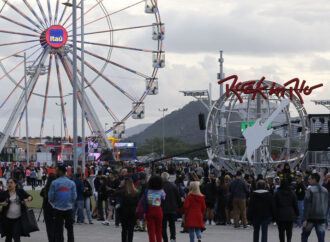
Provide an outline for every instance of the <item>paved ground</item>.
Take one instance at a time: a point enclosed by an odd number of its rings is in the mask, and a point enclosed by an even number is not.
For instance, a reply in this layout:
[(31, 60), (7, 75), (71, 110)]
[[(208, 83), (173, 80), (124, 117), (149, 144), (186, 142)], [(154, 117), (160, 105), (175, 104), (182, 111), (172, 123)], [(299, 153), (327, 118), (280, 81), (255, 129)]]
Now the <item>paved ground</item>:
[[(75, 225), (74, 229), (75, 233), (75, 241), (80, 242), (101, 242), (105, 241), (110, 242), (121, 242), (121, 228), (116, 228), (113, 224), (107, 227), (100, 224), (100, 222), (96, 222), (92, 225)], [(207, 226), (207, 230), (203, 234), (202, 242), (239, 242), (252, 241), (253, 232), (253, 228), (245, 229), (235, 229), (231, 226)], [(31, 238), (23, 238), (22, 242), (47, 242), (47, 237), (44, 224), (40, 222), (39, 225), (41, 231), (31, 234)], [(269, 242), (275, 242), (279, 241), (278, 237), (277, 228), (272, 225), (269, 228)], [(144, 242), (148, 241), (147, 233), (137, 232), (134, 235), (134, 242)], [(177, 242), (189, 242), (189, 238), (188, 234), (177, 233)], [(300, 237), (301, 229), (294, 229), (294, 232), (292, 241), (295, 242), (300, 241)], [(311, 236), (309, 242), (318, 242), (314, 230)], [(327, 232), (325, 241), (330, 241), (330, 231)], [(179, 223), (177, 223), (177, 231), (180, 231)]]

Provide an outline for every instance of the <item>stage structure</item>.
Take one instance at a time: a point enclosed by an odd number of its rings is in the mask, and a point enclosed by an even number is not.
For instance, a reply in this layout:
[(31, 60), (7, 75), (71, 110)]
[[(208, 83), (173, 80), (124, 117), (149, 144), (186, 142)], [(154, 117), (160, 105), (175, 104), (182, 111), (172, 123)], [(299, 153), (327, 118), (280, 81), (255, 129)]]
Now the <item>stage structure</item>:
[(330, 112), (330, 100), (312, 100), (315, 104), (316, 105), (321, 105), (328, 109)]
[(218, 162), (230, 171), (235, 171), (240, 168), (256, 172), (258, 174), (264, 173), (282, 163), (289, 162), (293, 166), (303, 159), (308, 147), (310, 128), (309, 120), (307, 117), (307, 113), (303, 106), (304, 101), (302, 96), (311, 94), (313, 90), (323, 85), (307, 86), (306, 81), (301, 81), (297, 78), (291, 80), (282, 85), (274, 82), (266, 81), (264, 77), (255, 81), (239, 82), (237, 76), (233, 75), (217, 82), (225, 86), (225, 94), (220, 97), (214, 104), (209, 114), (207, 121), (205, 139), (206, 145), (211, 147), (208, 150), (209, 158), (214, 162)]
[[(77, 15), (78, 54), (77, 58), (78, 66), (84, 67), (85, 73), (78, 67), (77, 89), (78, 101), (83, 107), (83, 112), (92, 136), (97, 137), (102, 140), (105, 146), (110, 147), (107, 137), (108, 133), (123, 133), (124, 123), (131, 117), (138, 119), (144, 118), (145, 108), (144, 102), (148, 95), (156, 95), (158, 91), (158, 85), (157, 74), (159, 69), (165, 67), (165, 54), (163, 50), (163, 42), (165, 34), (165, 27), (160, 15), (157, 0), (145, 0), (129, 1), (115, 0), (110, 3), (106, 0), (84, 1), (83, 15)], [(71, 119), (71, 110), (73, 90), (73, 44), (72, 1), (50, 0), (40, 0), (34, 1), (18, 0), (16, 1), (5, 1), (0, 8), (0, 21), (1, 25), (0, 36), (2, 40), (0, 44), (0, 79), (2, 86), (0, 97), (0, 114), (5, 125), (1, 127), (0, 147), (1, 151), (9, 137), (15, 136), (27, 108), (33, 113), (33, 119), (39, 118), (40, 137), (45, 136), (48, 121), (58, 117), (63, 120), (64, 137), (68, 138), (71, 132), (68, 124)], [(56, 101), (61, 104), (61, 113), (54, 114)], [(82, 16), (84, 16), (84, 26), (79, 25)], [(26, 55), (26, 62), (19, 58), (22, 54)], [(105, 131), (104, 123), (112, 124)], [(28, 85), (23, 84), (26, 75)], [(85, 48), (80, 47), (83, 40)], [(77, 1), (80, 9), (81, 1)], [(46, 69), (46, 75), (41, 75)], [(83, 59), (81, 53), (85, 53)]]

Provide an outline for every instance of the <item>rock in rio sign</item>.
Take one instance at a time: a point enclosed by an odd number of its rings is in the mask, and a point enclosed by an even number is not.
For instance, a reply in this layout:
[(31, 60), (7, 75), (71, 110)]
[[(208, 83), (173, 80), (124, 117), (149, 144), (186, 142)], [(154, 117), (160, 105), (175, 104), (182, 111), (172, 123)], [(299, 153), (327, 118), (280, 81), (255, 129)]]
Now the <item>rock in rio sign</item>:
[[(264, 99), (268, 99), (264, 92), (268, 91), (270, 96), (275, 94), (278, 97), (283, 97), (288, 89), (290, 96), (291, 101), (295, 93), (303, 105), (304, 101), (301, 94), (303, 94), (307, 96), (311, 94), (314, 89), (318, 88), (323, 86), (323, 84), (319, 84), (312, 86), (306, 85), (306, 81), (304, 80), (300, 83), (299, 78), (295, 78), (288, 81), (283, 86), (279, 86), (278, 84), (274, 82), (270, 86), (263, 83), (266, 77), (262, 77), (259, 81), (248, 81), (243, 83), (238, 81), (238, 75), (233, 75), (219, 81), (218, 84), (220, 85), (228, 81), (233, 79), (232, 85), (226, 84), (226, 94), (229, 98), (231, 91), (235, 94), (240, 102), (243, 103), (243, 100), (239, 92), (243, 92), (245, 94), (253, 94), (252, 99), (254, 101), (258, 92)], [(289, 85), (294, 84), (293, 87)]]
[(50, 47), (57, 48), (63, 47), (66, 43), (68, 38), (68, 35), (66, 29), (61, 26), (57, 25), (55, 25), (50, 27), (49, 27), (46, 32), (46, 41)]

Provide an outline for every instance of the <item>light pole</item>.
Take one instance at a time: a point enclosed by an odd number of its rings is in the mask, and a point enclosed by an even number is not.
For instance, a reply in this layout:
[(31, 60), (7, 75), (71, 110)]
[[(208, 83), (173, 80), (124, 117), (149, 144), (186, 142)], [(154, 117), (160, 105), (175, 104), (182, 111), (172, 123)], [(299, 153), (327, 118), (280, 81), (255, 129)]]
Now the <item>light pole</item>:
[(84, 175), (85, 173), (85, 165), (86, 161), (85, 148), (85, 102), (84, 81), (85, 81), (84, 77), (85, 75), (84, 64), (84, 0), (81, 0), (81, 101), (81, 110), (82, 118), (81, 116), (82, 122), (82, 170)]
[(168, 111), (168, 108), (163, 108), (158, 110), (161, 112), (163, 112), (163, 116), (162, 127), (162, 137), (163, 135), (162, 139), (163, 151), (162, 157), (165, 157), (165, 117), (164, 119), (165, 115), (165, 112)]
[(85, 169), (85, 122), (84, 105), (85, 107), (84, 100), (84, 42), (84, 0), (81, 0), (80, 7), (77, 6), (76, 0), (73, 0), (72, 3), (67, 2), (62, 4), (69, 7), (73, 7), (73, 12), (72, 16), (73, 20), (73, 75), (73, 133), (74, 143), (73, 141), (74, 147), (74, 173), (78, 172), (77, 171), (78, 162), (77, 143), (77, 25), (76, 21), (77, 17), (77, 8), (81, 9), (81, 95), (82, 125), (82, 170), (84, 173)]
[(108, 127), (109, 123), (105, 123), (105, 132), (107, 129), (107, 125)]
[(28, 118), (28, 108), (27, 85), (27, 74), (26, 67), (27, 69), (26, 60), (26, 54), (25, 51), (23, 56), (20, 55), (14, 55), (14, 57), (18, 57), (22, 58), (23, 57), (24, 59), (24, 82), (25, 100), (25, 112), (26, 130), (26, 158), (27, 166), (29, 166), (29, 135)]
[(72, 14), (73, 28), (73, 66), (72, 70), (73, 74), (73, 154), (74, 174), (78, 173), (77, 172), (78, 163), (77, 142), (77, 21), (76, 23), (77, 15), (77, 4), (76, 0), (72, 0), (73, 8)]
[(27, 166), (29, 166), (29, 134), (28, 117), (28, 105), (27, 88), (27, 84), (26, 67), (26, 54), (24, 51), (24, 73), (25, 91), (25, 106), (26, 114), (25, 118), (26, 122), (26, 145), (27, 149), (26, 158)]

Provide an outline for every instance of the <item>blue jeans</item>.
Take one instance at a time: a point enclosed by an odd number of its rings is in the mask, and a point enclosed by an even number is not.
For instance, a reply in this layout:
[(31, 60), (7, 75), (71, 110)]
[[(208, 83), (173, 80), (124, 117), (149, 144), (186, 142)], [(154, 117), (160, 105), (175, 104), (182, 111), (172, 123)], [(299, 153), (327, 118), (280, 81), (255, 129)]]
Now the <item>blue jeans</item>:
[(328, 228), (330, 225), (330, 205), (328, 209), (326, 224)]
[(91, 212), (90, 207), (91, 201), (90, 197), (86, 197), (84, 200), (84, 206), (86, 210), (87, 216), (89, 222), (92, 222)]
[(78, 223), (84, 223), (84, 200), (76, 200), (74, 204), (73, 213), (73, 220), (75, 223), (75, 217), (78, 211)]
[(310, 235), (313, 228), (314, 226), (315, 228), (316, 233), (318, 240), (318, 242), (324, 242), (325, 240), (325, 231), (326, 227), (325, 223), (320, 224), (318, 223), (314, 223), (308, 222), (306, 228), (303, 228), (301, 236), (301, 241), (303, 242), (307, 242), (308, 240), (309, 235)]
[(299, 219), (297, 221), (297, 225), (300, 229), (302, 226), (302, 219), (304, 208), (304, 200), (298, 200), (299, 217)]
[(196, 232), (196, 235), (197, 239), (201, 239), (201, 228), (191, 227), (190, 226), (189, 231), (190, 242), (194, 242), (194, 235)]
[(263, 242), (267, 242), (268, 236), (268, 226), (271, 220), (271, 218), (267, 218), (262, 220), (260, 219), (254, 219), (253, 222), (254, 231), (253, 232), (253, 241), (255, 242), (259, 242), (259, 238), (260, 226), (262, 231), (261, 240)]

